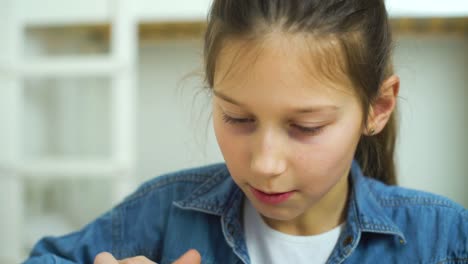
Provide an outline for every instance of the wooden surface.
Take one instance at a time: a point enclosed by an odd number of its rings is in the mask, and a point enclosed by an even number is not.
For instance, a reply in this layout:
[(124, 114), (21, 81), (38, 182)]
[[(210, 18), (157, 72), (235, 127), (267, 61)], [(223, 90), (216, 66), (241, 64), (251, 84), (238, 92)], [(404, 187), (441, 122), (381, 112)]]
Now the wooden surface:
[[(391, 25), (395, 35), (402, 34), (445, 34), (458, 35), (464, 37), (468, 37), (468, 17), (460, 18), (405, 18), (391, 19)], [(150, 23), (146, 22), (139, 25), (139, 38), (141, 42), (152, 41), (159, 41), (179, 39), (201, 39), (207, 23), (200, 21), (194, 21), (192, 22), (184, 22)], [(110, 25), (100, 24), (95, 25), (73, 26), (57, 26), (34, 28), (29, 28), (29, 32), (46, 36), (53, 42), (58, 41), (66, 34), (79, 34), (86, 35), (88, 38), (93, 39), (97, 42), (106, 41), (110, 38), (111, 30)]]

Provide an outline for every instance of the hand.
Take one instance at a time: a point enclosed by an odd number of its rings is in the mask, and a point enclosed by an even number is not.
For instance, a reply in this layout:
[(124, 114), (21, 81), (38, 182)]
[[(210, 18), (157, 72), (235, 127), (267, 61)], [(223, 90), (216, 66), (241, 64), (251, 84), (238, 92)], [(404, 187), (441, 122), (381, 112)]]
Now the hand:
[(201, 264), (201, 257), (198, 251), (193, 249), (192, 249), (188, 251), (177, 260), (174, 262), (172, 263), (175, 264)]
[[(113, 255), (107, 252), (102, 252), (95, 257), (94, 264), (157, 264), (143, 256), (139, 256), (125, 259), (117, 261), (113, 256)], [(201, 257), (197, 250), (192, 249), (188, 251), (172, 264), (201, 264)]]

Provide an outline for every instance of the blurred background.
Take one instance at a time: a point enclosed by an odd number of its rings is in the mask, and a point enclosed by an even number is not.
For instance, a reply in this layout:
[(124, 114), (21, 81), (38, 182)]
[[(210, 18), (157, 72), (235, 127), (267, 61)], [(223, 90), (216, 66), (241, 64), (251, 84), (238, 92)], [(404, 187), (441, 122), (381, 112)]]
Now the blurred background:
[[(63, 234), (78, 229), (112, 207), (144, 181), (163, 173), (222, 160), (211, 129), (209, 104), (203, 89), (201, 38), (210, 0), (181, 0), (177, 1), (147, 0), (0, 0), (0, 35), (0, 154), (0, 263), (17, 263), (25, 257), (35, 242), (42, 236)], [(468, 125), (468, 1), (420, 1), (386, 0), (395, 36), (395, 68), (401, 79), (399, 113), (401, 126), (397, 152), (400, 185), (445, 195), (468, 208), (468, 140), (466, 136)]]

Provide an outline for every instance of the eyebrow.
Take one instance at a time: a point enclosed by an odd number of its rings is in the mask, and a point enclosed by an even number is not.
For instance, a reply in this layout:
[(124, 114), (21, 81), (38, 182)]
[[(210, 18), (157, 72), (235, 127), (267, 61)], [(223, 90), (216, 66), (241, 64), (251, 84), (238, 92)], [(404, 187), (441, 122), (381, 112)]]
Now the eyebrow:
[[(302, 113), (306, 113), (327, 112), (335, 112), (339, 110), (339, 107), (332, 105), (325, 105), (321, 106), (309, 107), (297, 108), (293, 109), (293, 112)], [(235, 100), (220, 92), (213, 89), (213, 91), (214, 95), (222, 99), (223, 100), (236, 105), (240, 106), (244, 106), (245, 105)]]
[(239, 106), (245, 106), (242, 103), (238, 102), (235, 100), (217, 91), (213, 89), (213, 91), (214, 95), (224, 100), (225, 101), (226, 101)]

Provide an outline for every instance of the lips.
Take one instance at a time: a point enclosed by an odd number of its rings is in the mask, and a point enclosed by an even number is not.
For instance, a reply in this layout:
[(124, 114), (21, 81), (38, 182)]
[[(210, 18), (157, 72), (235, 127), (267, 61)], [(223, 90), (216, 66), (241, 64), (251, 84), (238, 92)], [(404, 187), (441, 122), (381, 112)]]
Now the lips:
[(255, 197), (260, 201), (267, 204), (273, 205), (282, 203), (288, 200), (292, 194), (296, 191), (285, 192), (279, 193), (266, 193), (255, 188), (251, 187), (251, 190)]

